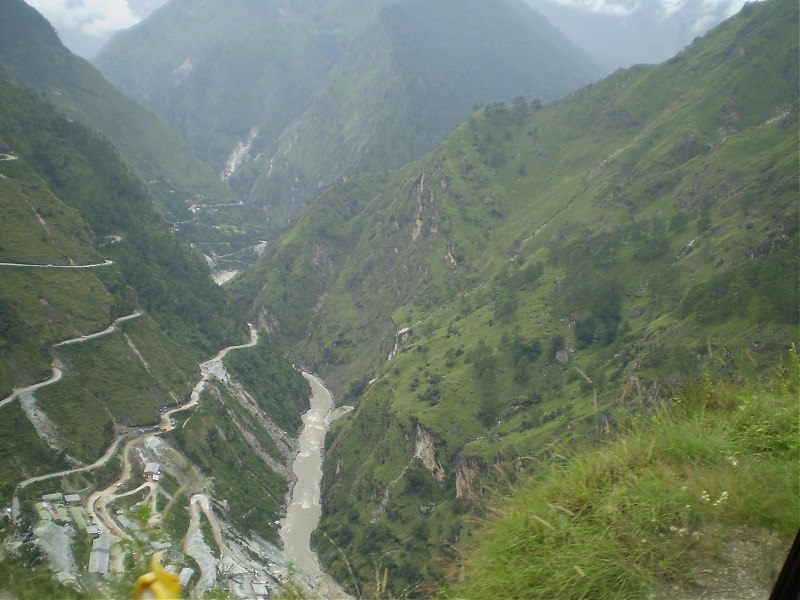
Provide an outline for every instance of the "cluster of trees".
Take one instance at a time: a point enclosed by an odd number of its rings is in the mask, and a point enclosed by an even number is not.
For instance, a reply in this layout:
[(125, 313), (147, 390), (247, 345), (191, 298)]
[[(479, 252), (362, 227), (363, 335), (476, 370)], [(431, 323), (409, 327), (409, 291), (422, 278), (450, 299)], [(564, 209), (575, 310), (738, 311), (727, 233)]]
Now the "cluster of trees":
[(543, 349), (541, 341), (537, 338), (524, 337), (521, 333), (505, 331), (497, 348), (492, 348), (483, 337), (465, 354), (465, 363), (470, 364), (481, 388), (481, 393), (477, 417), (488, 427), (494, 424), (506, 404), (495, 396), (491, 391), (502, 362), (511, 361), (514, 382), (520, 385), (526, 385), (530, 378), (534, 362), (542, 355)]
[(291, 435), (296, 436), (302, 423), (301, 416), (309, 407), (310, 389), (309, 385), (300, 372), (290, 367), (277, 347), (267, 337), (262, 337), (256, 346), (237, 350), (227, 355), (225, 361), (226, 368), (243, 384), (262, 410), (280, 427)]
[(496, 317), (502, 321), (509, 322), (519, 307), (520, 297), (520, 291), (540, 278), (544, 272), (544, 265), (540, 262), (526, 262), (523, 257), (519, 257), (515, 268), (507, 267), (494, 279), (493, 298), (495, 305), (494, 312)]

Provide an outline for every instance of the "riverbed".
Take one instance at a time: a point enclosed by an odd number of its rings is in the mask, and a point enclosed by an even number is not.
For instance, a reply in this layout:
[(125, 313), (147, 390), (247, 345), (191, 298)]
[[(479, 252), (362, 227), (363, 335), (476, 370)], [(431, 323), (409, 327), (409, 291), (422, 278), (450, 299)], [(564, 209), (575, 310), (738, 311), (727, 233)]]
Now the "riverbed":
[(317, 555), (311, 548), (311, 534), (318, 524), (321, 514), (320, 489), (324, 441), (330, 414), (334, 409), (332, 396), (320, 379), (304, 371), (303, 375), (310, 384), (312, 392), (309, 409), (302, 417), (303, 426), (298, 440), (300, 450), (292, 465), (292, 469), (296, 477), (296, 481), (287, 510), (286, 515), (280, 522), (280, 536), (283, 542), (283, 550), (296, 567), (313, 581), (324, 595), (334, 598), (342, 598), (349, 597), (333, 579), (322, 571)]

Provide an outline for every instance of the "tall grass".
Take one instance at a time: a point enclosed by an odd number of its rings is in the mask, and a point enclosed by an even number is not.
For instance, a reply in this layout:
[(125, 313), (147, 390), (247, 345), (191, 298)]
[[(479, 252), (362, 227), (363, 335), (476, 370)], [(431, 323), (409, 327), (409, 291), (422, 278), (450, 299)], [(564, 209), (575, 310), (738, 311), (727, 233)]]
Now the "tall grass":
[(770, 384), (743, 388), (706, 380), (672, 399), (668, 407), (637, 422), (630, 431), (599, 447), (576, 452), (564, 463), (545, 468), (540, 476), (523, 484), (511, 497), (499, 503), (480, 531), (465, 548), (459, 576), (446, 596), (469, 598), (640, 598), (673, 583), (692, 584), (699, 561), (719, 559), (725, 544), (737, 536), (773, 535), (788, 542), (800, 526), (800, 449), (798, 429), (798, 357), (793, 351), (786, 367)]

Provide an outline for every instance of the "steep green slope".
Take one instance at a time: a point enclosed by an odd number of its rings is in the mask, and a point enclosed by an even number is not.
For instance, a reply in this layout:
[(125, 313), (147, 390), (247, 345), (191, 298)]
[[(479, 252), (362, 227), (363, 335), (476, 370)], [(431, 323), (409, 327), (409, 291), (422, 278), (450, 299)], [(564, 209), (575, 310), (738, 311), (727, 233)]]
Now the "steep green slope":
[(98, 56), (95, 62), (110, 79), (169, 123), (194, 151), (225, 177), (274, 233), (295, 218), (303, 204), (324, 185), (355, 169), (380, 170), (396, 166), (433, 148), (478, 103), (524, 96), (554, 99), (594, 79), (595, 71), (587, 59), (525, 4), (516, 0), (430, 3), (414, 1), (367, 3), (362, 0), (290, 3), (229, 0), (225, 2), (173, 2), (137, 27), (117, 35)]
[(789, 372), (770, 379), (769, 385), (741, 388), (711, 381), (676, 397), (652, 418), (638, 420), (629, 431), (599, 448), (581, 450), (559, 464), (546, 467), (536, 479), (525, 477), (510, 497), (501, 502), (465, 547), (464, 559), (445, 596), (457, 598), (597, 598), (642, 597), (667, 598), (736, 597), (746, 593), (768, 598), (800, 522), (800, 480), (797, 475), (798, 435), (797, 405), (798, 366), (796, 354), (788, 358)]
[(554, 100), (594, 79), (595, 72), (587, 60), (558, 32), (527, 7), (513, 2), (436, 2), (408, 1), (388, 4), (376, 11), (366, 30), (354, 39), (301, 119), (281, 136), (278, 149), (268, 160), (244, 169), (231, 183), (235, 186), (248, 185), (251, 202), (270, 197), (269, 216), (283, 223), (292, 220), (302, 204), (298, 199), (314, 197), (320, 185), (331, 182), (350, 170), (377, 171), (394, 168), (434, 148), (478, 104), (521, 97)]
[[(158, 407), (182, 399), (193, 379), (197, 361), (228, 342), (242, 338), (243, 323), (236, 317), (202, 265), (169, 233), (140, 186), (127, 172), (108, 143), (61, 116), (31, 93), (0, 81), (0, 196), (4, 217), (0, 247), (0, 304), (2, 311), (0, 394), (5, 399), (13, 390), (50, 379), (55, 366), (64, 376), (35, 392), (44, 421), (34, 438), (18, 418), (3, 420), (6, 451), (18, 457), (5, 463), (2, 481), (4, 491), (13, 482), (58, 465), (60, 458), (42, 459), (39, 452), (24, 452), (22, 448), (35, 446), (41, 436), (54, 451), (86, 462), (96, 459), (110, 443), (116, 427), (135, 427), (158, 422)], [(65, 346), (58, 343), (107, 330), (119, 317), (131, 317), (100, 337)], [(15, 411), (16, 400), (2, 410)], [(147, 316), (137, 316), (136, 310), (147, 310)]]
[[(174, 237), (152, 205), (143, 187), (126, 169), (108, 142), (61, 115), (34, 93), (0, 80), (0, 202), (5, 220), (0, 228), (0, 503), (11, 505), (12, 526), (4, 511), (0, 532), (6, 551), (0, 559), (0, 593), (17, 597), (71, 597), (69, 590), (52, 591), (53, 573), (66, 568), (77, 580), (79, 590), (91, 596), (130, 596), (132, 587), (125, 582), (135, 571), (127, 567), (143, 559), (142, 540), (165, 542), (182, 549), (190, 518), (187, 492), (201, 493), (234, 511), (224, 517), (234, 535), (237, 527), (273, 540), (291, 477), (289, 467), (301, 413), (308, 407), (308, 383), (266, 339), (236, 348), (222, 360), (206, 361), (224, 347), (244, 340), (244, 324), (196, 256)], [(87, 507), (104, 527), (128, 530), (114, 550), (127, 556), (125, 570), (98, 584), (96, 576), (86, 573), (91, 542), (77, 516), (67, 527), (60, 555), (77, 566), (49, 561), (40, 502), (45, 492), (77, 490), (84, 503), (93, 492), (144, 483), (136, 462), (157, 447), (164, 452), (164, 477), (146, 507), (115, 525), (103, 520), (100, 505), (126, 511), (146, 493), (120, 494)], [(163, 528), (148, 522), (151, 506), (163, 512)], [(177, 406), (183, 410), (171, 413), (169, 422), (159, 409)], [(30, 574), (30, 582), (17, 577), (21, 568)], [(190, 554), (175, 557), (185, 563), (192, 560)]]
[[(782, 0), (750, 6), (666, 64), (623, 71), (554, 105), (491, 105), (473, 114), (436, 152), (393, 173), (352, 178), (325, 191), (293, 227), (234, 288), (243, 303), (255, 298), (252, 315), (325, 376), (345, 402), (358, 402), (357, 411), (330, 436), (321, 531), (317, 539), (325, 560), (345, 582), (354, 571), (359, 585), (374, 584), (375, 566), (388, 569), (393, 595), (442, 576), (433, 557), (448, 555), (464, 524), (463, 511), (481, 506), (485, 488), (541, 459), (549, 459), (549, 444), (617, 429), (626, 405), (647, 406), (660, 402), (668, 389), (709, 368), (723, 377), (750, 377), (776, 361), (797, 337), (798, 307), (797, 118), (797, 8)], [(351, 550), (344, 559), (331, 543)]]
[[(234, 195), (205, 164), (191, 156), (171, 130), (145, 109), (121, 93), (86, 61), (72, 54), (62, 45), (53, 29), (43, 17), (22, 0), (3, 0), (3, 18), (0, 22), (0, 76), (16, 84), (36, 90), (68, 117), (110, 138), (129, 168), (144, 181), (157, 204), (173, 221), (190, 221), (194, 228), (187, 228), (193, 242), (198, 238), (197, 228), (203, 233), (206, 241), (219, 241), (222, 236), (202, 221), (203, 213), (198, 213), (193, 222), (189, 206), (234, 202)], [(257, 239), (257, 232), (251, 232), (249, 236)], [(241, 224), (248, 222), (240, 216)]]
[[(224, 342), (242, 335), (242, 323), (226, 305), (224, 294), (211, 280), (205, 266), (174, 237), (153, 207), (143, 187), (125, 168), (109, 143), (60, 115), (29, 92), (24, 92), (4, 83), (1, 89), (0, 136), (8, 147), (40, 175), (53, 193), (78, 212), (92, 231), (96, 244), (103, 244), (103, 256), (117, 262), (125, 283), (117, 282), (117, 304), (110, 314), (120, 317), (135, 301), (151, 313), (171, 336), (202, 356), (222, 346)], [(126, 298), (125, 285), (136, 289), (136, 296)]]

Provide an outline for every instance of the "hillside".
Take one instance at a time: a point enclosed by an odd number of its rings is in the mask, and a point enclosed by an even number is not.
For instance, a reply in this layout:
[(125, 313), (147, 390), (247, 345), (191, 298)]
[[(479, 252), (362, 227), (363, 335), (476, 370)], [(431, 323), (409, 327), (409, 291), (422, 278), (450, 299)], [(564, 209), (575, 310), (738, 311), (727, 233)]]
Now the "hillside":
[(354, 170), (381, 170), (397, 166), (434, 148), (455, 125), (466, 117), (475, 104), (521, 97), (555, 99), (594, 79), (596, 70), (578, 50), (525, 4), (516, 0), (430, 3), (417, 1), (366, 3), (362, 0), (292, 2), (202, 2), (174, 1), (135, 28), (116, 35), (94, 60), (100, 69), (123, 90), (153, 110), (179, 134), (193, 152), (215, 168), (275, 232), (297, 217), (302, 206), (323, 186)]
[[(59, 342), (105, 329), (110, 323), (143, 310), (150, 325), (129, 325), (149, 335), (143, 345), (155, 344), (168, 359), (155, 361), (163, 370), (156, 372), (141, 368), (109, 378), (121, 353), (132, 358), (124, 344), (95, 353), (81, 350), (93, 344), (64, 347), (58, 354), (60, 362), (77, 377), (76, 383), (63, 382), (59, 387), (70, 387), (71, 402), (80, 408), (70, 418), (89, 413), (103, 422), (90, 427), (105, 434), (88, 439), (88, 431), (72, 433), (78, 459), (95, 458), (110, 440), (112, 422), (133, 426), (153, 421), (159, 406), (183, 395), (195, 370), (193, 362), (227, 342), (243, 338), (244, 324), (236, 317), (202, 265), (168, 231), (137, 182), (130, 177), (108, 144), (59, 115), (29, 92), (0, 81), (0, 137), (5, 154), (2, 183), (4, 212), (2, 259), (3, 342), (0, 393), (4, 397), (14, 390), (50, 377), (53, 346)], [(100, 397), (119, 404), (120, 410), (87, 411)], [(99, 357), (104, 355), (111, 363), (101, 366)], [(93, 384), (80, 378), (94, 377)], [(96, 374), (88, 375), (80, 364)]]
[[(214, 558), (211, 534), (197, 538), (197, 505), (216, 501), (218, 517), (207, 507), (206, 518), (222, 529), (217, 542), (234, 548), (241, 530), (266, 545), (280, 569), (288, 570), (288, 560), (274, 547), (277, 525), (292, 478), (289, 468), (302, 413), (308, 405), (308, 384), (273, 345), (251, 333), (248, 343), (243, 318), (234, 312), (221, 288), (213, 283), (204, 264), (169, 231), (142, 186), (128, 171), (108, 141), (58, 113), (37, 94), (0, 80), (0, 204), (4, 216), (0, 231), (0, 496), (7, 509), (0, 520), (0, 590), (15, 597), (129, 597), (135, 576), (145, 568), (145, 551), (158, 545), (175, 546), (174, 561), (197, 568), (195, 553)], [(92, 522), (113, 542), (120, 563), (111, 570), (120, 576), (104, 579), (91, 574)], [(158, 484), (143, 472), (146, 463), (160, 462), (164, 479)], [(67, 507), (42, 496), (75, 493), (81, 502)], [(216, 570), (203, 576), (207, 587), (216, 583)]]
[[(207, 219), (206, 205), (235, 204), (235, 196), (215, 175), (209, 167), (191, 155), (173, 132), (146, 109), (120, 92), (85, 60), (72, 54), (61, 44), (54, 29), (38, 12), (21, 0), (2, 0), (3, 19), (0, 23), (0, 76), (18, 85), (36, 90), (67, 117), (110, 139), (131, 172), (147, 183), (148, 190), (162, 213), (173, 222), (181, 222), (180, 229), (187, 240), (209, 242), (220, 254), (229, 249), (229, 237), (258, 240), (259, 230), (243, 231), (250, 218), (232, 213), (228, 219), (240, 224), (236, 235), (212, 229)], [(190, 207), (197, 205), (202, 208), (190, 212)], [(245, 242), (240, 240), (236, 250)]]
[[(326, 189), (297, 222), (233, 288), (242, 304), (251, 303), (251, 316), (334, 386), (340, 402), (358, 404), (356, 411), (329, 436), (324, 485), (324, 516), (317, 542), (328, 564), (347, 585), (374, 585), (375, 567), (388, 570), (392, 595), (442, 579), (438, 558), (449, 556), (472, 511), (480, 511), (484, 492), (504, 477), (548, 457), (551, 445), (614, 431), (624, 422), (620, 412), (626, 405), (651, 406), (703, 372), (727, 379), (751, 379), (779, 360), (797, 336), (798, 304), (797, 223), (797, 7), (784, 0), (753, 4), (663, 65), (628, 69), (555, 103), (492, 104), (474, 113), (436, 151), (394, 172), (353, 177)], [(345, 561), (335, 547), (353, 549)]]
[(770, 597), (798, 529), (800, 481), (797, 476), (798, 436), (797, 404), (799, 366), (796, 352), (788, 354), (781, 369), (768, 377), (767, 383), (742, 387), (709, 380), (679, 395), (646, 418), (639, 418), (616, 439), (609, 439), (599, 448), (583, 449), (544, 468), (535, 478), (523, 476), (509, 496), (495, 502), (493, 511), (469, 542), (462, 545), (463, 556), (443, 598), (584, 598), (649, 597), (663, 599)]

